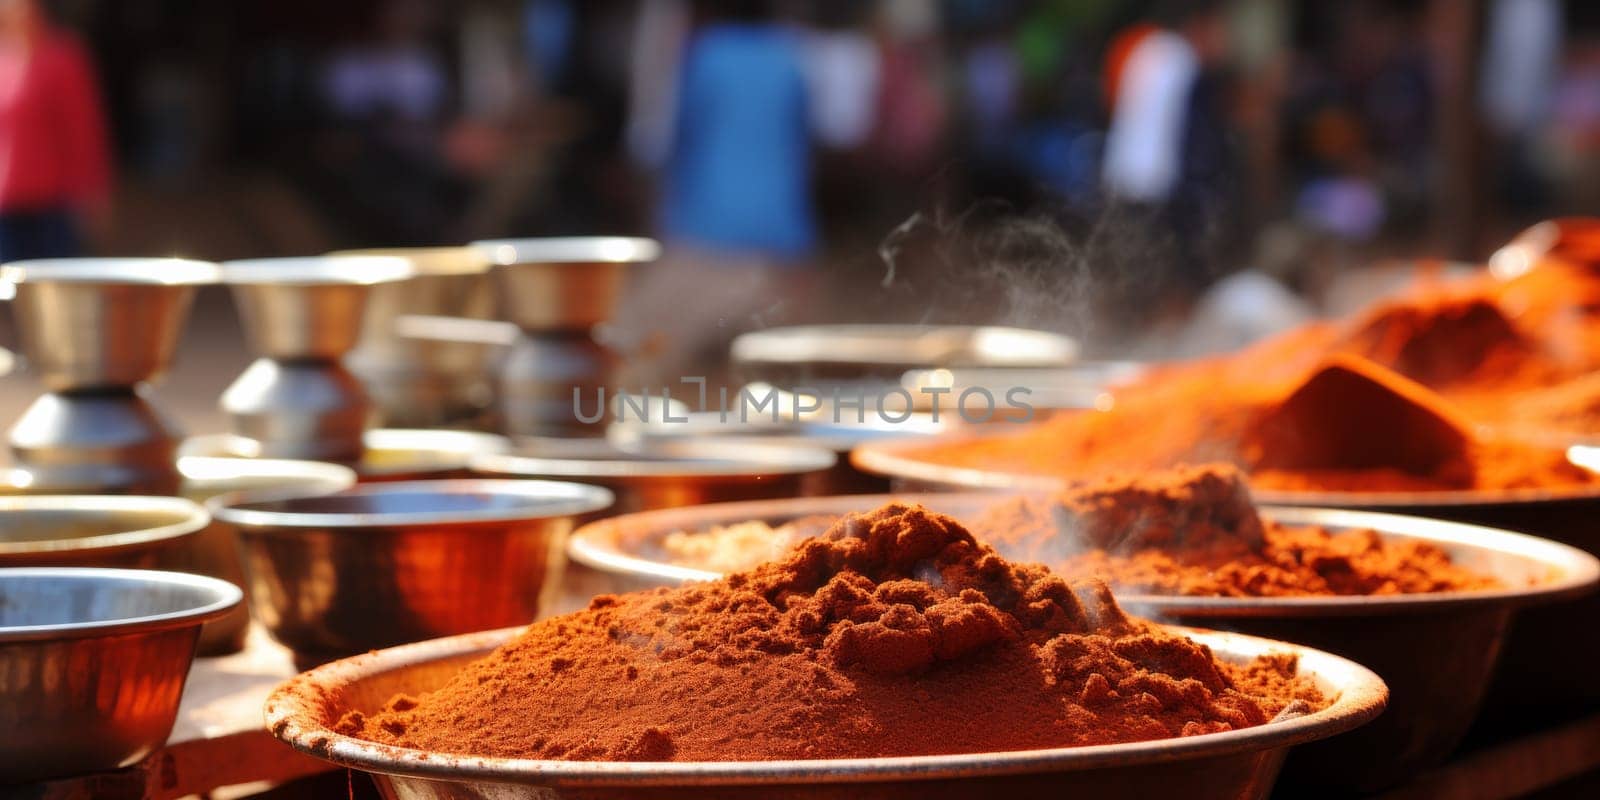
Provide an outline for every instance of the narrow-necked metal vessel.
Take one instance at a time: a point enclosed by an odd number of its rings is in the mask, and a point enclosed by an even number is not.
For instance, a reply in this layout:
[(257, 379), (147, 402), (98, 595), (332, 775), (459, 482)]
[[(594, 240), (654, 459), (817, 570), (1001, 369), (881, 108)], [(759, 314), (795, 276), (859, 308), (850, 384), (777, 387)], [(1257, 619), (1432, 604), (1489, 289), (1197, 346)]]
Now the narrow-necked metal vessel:
[(329, 256), (373, 256), (402, 258), (410, 264), (414, 273), (409, 279), (376, 285), (371, 293), (358, 346), (344, 359), (348, 367), (362, 380), (377, 406), (383, 426), (406, 428), (436, 427), (474, 419), (486, 410), (492, 398), (489, 350), (479, 345), (402, 335), (400, 319), (418, 315), (470, 321), (488, 321), (496, 311), (487, 257), (481, 250), (467, 246), (417, 247), (336, 251)]
[(367, 300), (374, 286), (404, 280), (412, 275), (412, 265), (403, 258), (372, 256), (319, 256), (232, 261), (221, 264), (223, 279), (230, 285), (249, 344), (259, 356), (220, 397), (220, 405), (230, 420), (234, 435), (255, 442), (264, 457), (321, 460), (355, 460), (362, 452), (361, 437), (373, 412), (372, 401), (361, 382), (341, 361), (360, 339)]
[(144, 570), (69, 568), (0, 568), (0, 709), (0, 785), (112, 770), (134, 764), (164, 744), (172, 728), (201, 625), (224, 614), (240, 602), (240, 590), (230, 583), (203, 576)]
[(573, 412), (574, 391), (590, 397), (609, 383), (622, 358), (594, 335), (598, 327), (609, 321), (632, 269), (660, 258), (660, 245), (651, 239), (601, 236), (485, 240), (471, 243), (497, 266), (492, 271), (501, 289), (505, 315), (521, 330), (500, 368), (498, 408), (503, 430), (512, 435), (597, 435), (603, 430), (582, 424)]
[(173, 461), (181, 431), (148, 400), (147, 384), (161, 376), (169, 364), (196, 287), (219, 280), (218, 266), (200, 261), (154, 258), (88, 258), (20, 261), (0, 266), (0, 280), (15, 291), (12, 300), (23, 350), (30, 367), (48, 390), (12, 426), (8, 439), (14, 465), (10, 482), (28, 491), (93, 494), (124, 493), (174, 494), (180, 481)]
[(1323, 711), (1229, 732), (1117, 745), (958, 755), (794, 761), (703, 762), (585, 762), (475, 757), (396, 748), (345, 736), (333, 730), (340, 716), (349, 711), (374, 712), (396, 693), (418, 694), (438, 687), (459, 669), (520, 632), (520, 628), (420, 643), (360, 656), (320, 667), (280, 687), (266, 702), (267, 725), (277, 737), (312, 756), (372, 774), (382, 792), (401, 797), (511, 800), (515, 798), (679, 798), (716, 796), (750, 798), (1058, 798), (1062, 797), (1143, 798), (1172, 792), (1176, 786), (1194, 800), (1266, 798), (1287, 748), (1354, 729), (1381, 713), (1387, 693), (1379, 677), (1353, 662), (1308, 648), (1229, 633), (1181, 631), (1211, 648), (1216, 657), (1240, 663), (1266, 653), (1289, 652), (1297, 656), (1301, 670), (1337, 700)]

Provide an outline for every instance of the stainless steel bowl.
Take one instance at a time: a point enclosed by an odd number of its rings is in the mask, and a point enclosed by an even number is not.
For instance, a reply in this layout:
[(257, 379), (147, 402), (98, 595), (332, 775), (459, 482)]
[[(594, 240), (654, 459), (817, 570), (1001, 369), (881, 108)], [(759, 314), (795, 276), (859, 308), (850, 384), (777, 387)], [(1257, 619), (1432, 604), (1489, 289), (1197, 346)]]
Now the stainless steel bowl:
[[(355, 473), (347, 467), (334, 464), (306, 461), (191, 456), (178, 459), (177, 467), (183, 478), (182, 495), (200, 504), (215, 496), (242, 491), (280, 490), (313, 493), (330, 493), (350, 488), (356, 481)], [(187, 547), (177, 548), (164, 561), (163, 567), (216, 577), (241, 586), (247, 585), (237, 539), (226, 525), (213, 520), (192, 539)], [(248, 609), (243, 604), (222, 618), (206, 624), (202, 630), (199, 648), (201, 656), (235, 652), (243, 647), (249, 624)]]
[(552, 237), (477, 241), (471, 244), (497, 266), (494, 272), (503, 291), (504, 309), (509, 319), (526, 332), (585, 331), (609, 320), (632, 267), (657, 260), (661, 245), (651, 239), (620, 237)]
[(600, 439), (525, 438), (515, 452), (479, 456), (470, 461), (473, 472), (488, 476), (569, 480), (605, 486), (618, 498), (612, 513), (691, 505), (728, 500), (795, 496), (808, 492), (807, 479), (822, 475), (837, 462), (834, 453), (820, 448), (745, 443), (693, 442), (662, 442), (626, 448)]
[[(507, 452), (513, 447), (511, 441), (499, 435), (468, 431), (422, 429), (377, 429), (364, 432), (362, 439), (365, 449), (360, 459), (350, 464), (361, 482), (378, 482), (467, 477), (471, 459), (480, 455)], [(178, 450), (181, 456), (208, 456), (255, 459), (260, 457), (260, 444), (248, 438), (225, 434), (210, 434), (188, 438)]]
[(527, 623), (551, 608), (565, 564), (564, 543), (578, 516), (605, 508), (612, 500), (611, 493), (597, 487), (539, 481), (446, 480), (370, 484), (331, 494), (267, 492), (224, 495), (208, 503), (216, 519), (234, 528), (242, 541), (255, 619), (306, 663), (439, 636)]
[(915, 414), (902, 423), (893, 423), (869, 415), (860, 423), (854, 415), (844, 415), (837, 422), (829, 416), (773, 422), (768, 418), (724, 419), (718, 411), (680, 412), (669, 421), (661, 410), (652, 408), (646, 420), (629, 417), (617, 420), (608, 427), (607, 438), (621, 448), (643, 447), (700, 440), (731, 446), (747, 444), (827, 449), (835, 453), (836, 463), (817, 482), (814, 492), (822, 494), (880, 493), (889, 490), (888, 479), (860, 471), (849, 462), (848, 455), (853, 448), (864, 442), (893, 438), (926, 438), (947, 430), (947, 423), (933, 421), (928, 414)]
[(1316, 650), (1229, 633), (1181, 631), (1208, 646), (1218, 658), (1239, 662), (1272, 652), (1295, 652), (1302, 670), (1338, 701), (1320, 712), (1237, 731), (1119, 745), (960, 755), (797, 761), (711, 762), (578, 762), (472, 757), (397, 748), (343, 736), (332, 729), (346, 711), (373, 712), (397, 692), (416, 694), (438, 688), (460, 668), (520, 632), (515, 629), (409, 645), (330, 664), (300, 676), (277, 690), (266, 702), (267, 725), (277, 737), (312, 756), (372, 774), (387, 797), (511, 800), (515, 798), (888, 798), (1059, 797), (1136, 798), (1164, 796), (1178, 789), (1194, 800), (1266, 797), (1287, 747), (1332, 736), (1367, 722), (1382, 711), (1387, 693), (1381, 680), (1360, 665)]
[(222, 615), (241, 601), (240, 590), (231, 584), (203, 576), (141, 570), (65, 568), (0, 569), (0, 754), (0, 785), (114, 769), (135, 763), (163, 745), (171, 731), (201, 624)]
[[(1600, 561), (1574, 548), (1515, 533), (1414, 517), (1321, 509), (1266, 507), (1262, 513), (1280, 522), (1337, 528), (1371, 528), (1390, 539), (1426, 540), (1442, 548), (1460, 565), (1499, 578), (1508, 588), (1492, 591), (1384, 596), (1283, 598), (1205, 598), (1118, 593), (1119, 602), (1137, 613), (1184, 624), (1218, 627), (1305, 644), (1349, 657), (1376, 670), (1392, 688), (1390, 712), (1362, 731), (1295, 754), (1288, 779), (1325, 786), (1367, 790), (1386, 785), (1442, 760), (1453, 750), (1472, 723), (1494, 671), (1512, 616), (1520, 608), (1590, 593), (1600, 581)], [(571, 560), (611, 579), (601, 591), (623, 591), (716, 578), (716, 574), (666, 563), (658, 542), (668, 533), (755, 520), (777, 523), (817, 514), (831, 515), (876, 508), (892, 496), (860, 496), (726, 504), (621, 516), (585, 525), (569, 541)], [(1005, 494), (934, 494), (915, 497), (931, 508), (959, 519), (972, 519)]]
[(180, 498), (145, 496), (20, 495), (0, 497), (0, 567), (49, 566), (154, 567), (163, 551), (168, 551), (206, 527), (210, 519), (205, 510), (194, 503)]
[(19, 261), (0, 267), (0, 281), (15, 285), (13, 304), (23, 348), (32, 368), (51, 391), (131, 386), (158, 377), (168, 365), (197, 285), (218, 282), (220, 274), (216, 264), (182, 259), (150, 258), (86, 258)]
[(1044, 331), (994, 326), (849, 324), (773, 328), (739, 335), (732, 344), (731, 355), (736, 369), (745, 380), (789, 386), (813, 381), (879, 378), (897, 386), (903, 372), (921, 368), (988, 367), (1060, 367), (1071, 363), (1079, 356), (1078, 342), (1068, 337)]
[(254, 353), (275, 360), (316, 359), (337, 360), (357, 344), (367, 301), (373, 286), (403, 280), (414, 274), (411, 263), (402, 258), (377, 256), (317, 256), (311, 257), (254, 259), (222, 262), (222, 280), (231, 286), (241, 319)]

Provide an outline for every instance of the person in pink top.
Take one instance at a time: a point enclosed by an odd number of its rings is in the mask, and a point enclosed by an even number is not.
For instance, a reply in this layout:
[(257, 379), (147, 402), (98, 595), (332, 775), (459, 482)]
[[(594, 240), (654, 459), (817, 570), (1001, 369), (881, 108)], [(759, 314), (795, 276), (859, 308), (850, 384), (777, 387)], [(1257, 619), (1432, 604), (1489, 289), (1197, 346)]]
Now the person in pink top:
[(82, 249), (81, 224), (101, 216), (107, 206), (110, 179), (110, 160), (99, 92), (88, 55), (77, 37), (48, 21), (35, 0), (0, 0), (0, 261), (79, 255)]

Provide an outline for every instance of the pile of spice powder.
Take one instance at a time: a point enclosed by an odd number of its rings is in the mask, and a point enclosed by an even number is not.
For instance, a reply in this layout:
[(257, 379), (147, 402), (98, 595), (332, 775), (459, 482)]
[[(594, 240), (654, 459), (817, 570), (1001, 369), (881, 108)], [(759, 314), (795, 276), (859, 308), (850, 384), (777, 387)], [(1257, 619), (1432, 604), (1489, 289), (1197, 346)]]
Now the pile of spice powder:
[(1042, 561), (1068, 579), (1092, 576), (1109, 582), (1117, 591), (1175, 595), (1239, 597), (1402, 594), (1487, 589), (1500, 585), (1493, 579), (1456, 566), (1445, 551), (1424, 541), (1398, 539), (1385, 541), (1377, 532), (1363, 529), (1334, 532), (1319, 526), (1290, 526), (1260, 519), (1241, 473), (1229, 465), (1212, 464), (1133, 476), (1108, 476), (1073, 487), (1052, 497), (1020, 497), (994, 506), (971, 525), (975, 533), (1012, 558)]
[[(1250, 381), (1236, 365), (1207, 369), (1197, 366), (1160, 371), (1161, 378), (1125, 388), (1110, 409), (1056, 415), (1040, 424), (1014, 433), (933, 442), (905, 451), (906, 456), (922, 462), (1004, 473), (1081, 480), (1108, 473), (1167, 468), (1180, 463), (1228, 462), (1248, 471), (1256, 488), (1295, 491), (1375, 492), (1483, 491), (1584, 486), (1600, 482), (1600, 475), (1570, 464), (1563, 449), (1496, 433), (1484, 433), (1469, 421), (1454, 453), (1445, 454), (1434, 467), (1419, 469), (1408, 460), (1413, 437), (1392, 435), (1411, 420), (1432, 416), (1466, 417), (1450, 400), (1377, 364), (1345, 354), (1328, 359), (1297, 380)], [(1325, 414), (1292, 413), (1287, 420), (1307, 436), (1280, 430), (1263, 439), (1264, 426), (1282, 428), (1283, 409), (1332, 369), (1353, 372), (1370, 383), (1369, 391), (1342, 394)], [(1322, 454), (1303, 449), (1332, 441), (1341, 442), (1340, 452), (1361, 451), (1363, 463), (1348, 463), (1342, 458), (1316, 463)], [(1394, 385), (1407, 385), (1409, 392), (1392, 391)], [(1271, 449), (1255, 445), (1266, 440)]]
[(1122, 613), (1103, 582), (1067, 583), (1042, 566), (1010, 563), (954, 521), (916, 506), (890, 504), (866, 515), (849, 515), (784, 559), (713, 582), (598, 598), (583, 612), (540, 621), (427, 696), (394, 698), (381, 713), (346, 715), (337, 728), (347, 734), (400, 746), (447, 753), (570, 760), (699, 761), (844, 758), (987, 752), (1138, 741), (1239, 729), (1264, 724), (1288, 706), (1317, 708), (1328, 703), (1309, 682), (1294, 679), (1295, 661), (1279, 654), (1242, 666), (1221, 662), (1204, 646)]

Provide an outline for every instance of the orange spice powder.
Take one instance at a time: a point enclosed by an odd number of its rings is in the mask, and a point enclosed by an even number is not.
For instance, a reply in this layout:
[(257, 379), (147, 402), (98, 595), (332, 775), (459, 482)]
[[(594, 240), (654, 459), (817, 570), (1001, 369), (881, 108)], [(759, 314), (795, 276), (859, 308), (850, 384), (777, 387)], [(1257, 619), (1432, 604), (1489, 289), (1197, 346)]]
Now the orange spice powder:
[(1296, 679), (1294, 659), (1277, 656), (1241, 666), (1219, 661), (1207, 647), (1123, 613), (1102, 582), (1066, 582), (1040, 566), (1007, 562), (951, 518), (894, 503), (869, 514), (848, 516), (783, 559), (709, 583), (598, 598), (582, 612), (539, 622), (429, 695), (396, 697), (380, 713), (346, 715), (339, 730), (371, 740), (437, 752), (575, 760), (749, 760), (869, 757), (998, 751), (1135, 741), (1239, 729), (1264, 724), (1285, 708), (1327, 704), (1312, 685)]
[(1496, 581), (1453, 564), (1447, 553), (1430, 543), (1400, 539), (1387, 540), (1372, 530), (1331, 531), (1319, 526), (1292, 526), (1260, 519), (1241, 473), (1227, 465), (1205, 465), (1137, 476), (1106, 476), (1049, 497), (1021, 497), (995, 506), (971, 524), (975, 533), (1012, 558), (1042, 561), (1067, 579), (1091, 576), (1107, 581), (1119, 592), (1198, 596), (1263, 597), (1274, 596), (1383, 595), (1485, 589), (1497, 586)]

